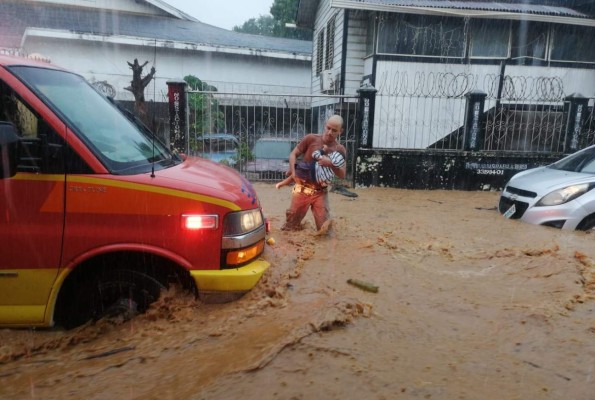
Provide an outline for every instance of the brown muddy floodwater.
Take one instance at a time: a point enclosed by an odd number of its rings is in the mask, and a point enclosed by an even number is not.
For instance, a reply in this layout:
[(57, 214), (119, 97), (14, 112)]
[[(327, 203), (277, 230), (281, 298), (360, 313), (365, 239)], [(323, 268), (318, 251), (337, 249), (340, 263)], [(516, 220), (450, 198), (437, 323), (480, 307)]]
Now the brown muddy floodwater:
[[(357, 199), (330, 193), (335, 226), (331, 236), (315, 236), (310, 213), (304, 231), (293, 233), (279, 231), (290, 196), (288, 187), (277, 191), (272, 184), (255, 185), (271, 223), (276, 245), (266, 247), (265, 257), (273, 266), (255, 289), (237, 302), (210, 306), (175, 292), (165, 294), (149, 313), (126, 323), (102, 322), (67, 332), (56, 330), (0, 330), (0, 399), (13, 399), (483, 399), (556, 399), (595, 400), (595, 234), (560, 231), (504, 219), (496, 212), (497, 192), (415, 191), (380, 188), (356, 189)], [(348, 284), (347, 279), (359, 279), (379, 286), (377, 294)]]

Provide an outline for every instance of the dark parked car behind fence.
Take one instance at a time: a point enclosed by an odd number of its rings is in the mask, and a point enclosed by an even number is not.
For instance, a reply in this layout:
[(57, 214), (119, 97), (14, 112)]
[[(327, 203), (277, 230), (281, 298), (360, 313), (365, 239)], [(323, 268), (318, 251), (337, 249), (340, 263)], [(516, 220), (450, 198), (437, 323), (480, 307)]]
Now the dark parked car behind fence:
[(279, 180), (284, 179), (289, 166), (288, 159), (290, 153), (297, 144), (299, 140), (279, 137), (265, 137), (257, 140), (252, 150), (253, 160), (247, 163), (244, 171), (247, 178), (257, 180)]
[(196, 143), (196, 150), (195, 155), (220, 163), (230, 166), (235, 166), (238, 161), (239, 150), (240, 144), (238, 139), (233, 135), (225, 133), (209, 133), (197, 138)]

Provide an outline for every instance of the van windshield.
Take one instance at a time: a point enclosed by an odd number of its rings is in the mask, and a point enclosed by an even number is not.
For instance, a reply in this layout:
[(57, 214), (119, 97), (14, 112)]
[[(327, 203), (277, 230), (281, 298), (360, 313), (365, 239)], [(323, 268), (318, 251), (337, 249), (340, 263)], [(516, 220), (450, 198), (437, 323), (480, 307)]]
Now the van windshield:
[(97, 156), (112, 174), (132, 174), (150, 172), (151, 168), (160, 169), (179, 163), (180, 159), (174, 155), (146, 129), (130, 120), (111, 102), (95, 90), (81, 76), (63, 71), (33, 67), (17, 66), (9, 69), (42, 98), (47, 105), (54, 110), (89, 147), (92, 152)]

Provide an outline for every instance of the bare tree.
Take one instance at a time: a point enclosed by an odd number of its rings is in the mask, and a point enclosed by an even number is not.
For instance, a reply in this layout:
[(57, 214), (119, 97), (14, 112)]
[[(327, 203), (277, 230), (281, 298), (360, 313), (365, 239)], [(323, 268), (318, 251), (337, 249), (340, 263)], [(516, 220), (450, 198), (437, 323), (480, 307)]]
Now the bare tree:
[(143, 121), (147, 121), (147, 116), (144, 92), (145, 87), (148, 85), (153, 78), (156, 71), (154, 67), (151, 68), (150, 73), (143, 77), (142, 74), (143, 68), (148, 64), (148, 60), (141, 66), (136, 58), (133, 63), (128, 62), (129, 67), (132, 69), (133, 75), (131, 85), (124, 89), (133, 93), (135, 100), (135, 109), (138, 115)]

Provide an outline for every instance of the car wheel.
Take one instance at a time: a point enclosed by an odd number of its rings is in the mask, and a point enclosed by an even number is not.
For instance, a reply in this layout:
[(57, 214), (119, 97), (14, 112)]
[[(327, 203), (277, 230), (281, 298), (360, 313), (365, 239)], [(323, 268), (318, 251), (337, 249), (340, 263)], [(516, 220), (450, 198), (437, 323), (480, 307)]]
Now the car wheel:
[(81, 283), (77, 287), (76, 293), (71, 305), (65, 313), (62, 324), (67, 330), (91, 320), (97, 320), (104, 317), (121, 317), (127, 320), (147, 310), (151, 304), (158, 299), (165, 286), (152, 277), (144, 273), (132, 270), (120, 269), (107, 272)]
[(591, 215), (582, 220), (581, 222), (577, 227), (576, 229), (582, 231), (591, 231), (595, 230), (595, 215)]

